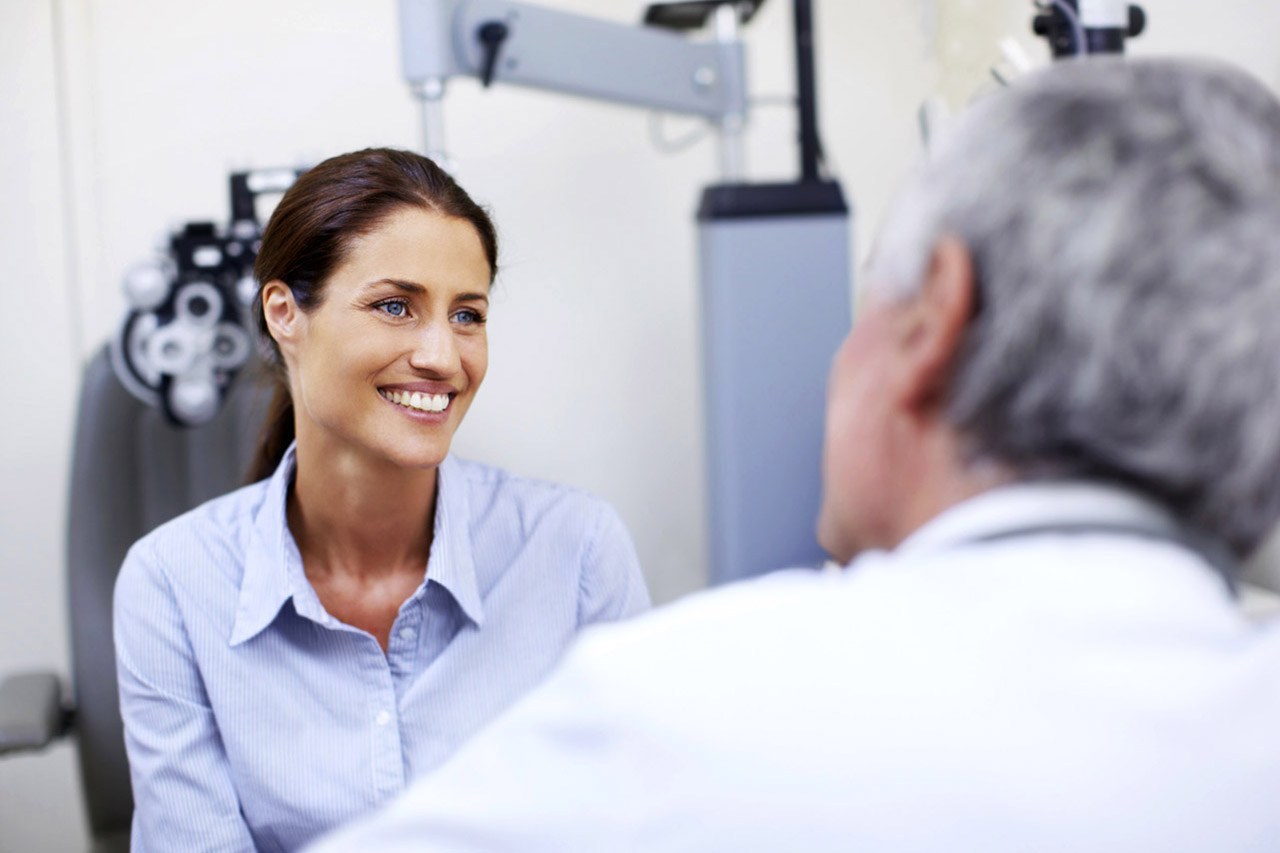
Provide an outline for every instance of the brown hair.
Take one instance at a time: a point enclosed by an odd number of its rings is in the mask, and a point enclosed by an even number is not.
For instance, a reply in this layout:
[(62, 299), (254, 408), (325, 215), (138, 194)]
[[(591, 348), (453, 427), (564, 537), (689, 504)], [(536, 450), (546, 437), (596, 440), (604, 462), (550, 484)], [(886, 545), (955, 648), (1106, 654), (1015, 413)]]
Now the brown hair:
[(321, 303), (328, 277), (343, 262), (354, 240), (373, 231), (390, 215), (406, 207), (415, 207), (468, 221), (476, 228), (489, 264), (491, 282), (497, 270), (497, 236), (489, 215), (442, 169), (430, 159), (408, 151), (377, 148), (332, 157), (304, 173), (280, 200), (264, 231), (254, 270), (259, 289), (253, 308), (262, 338), (270, 346), (276, 383), (267, 422), (250, 470), (250, 482), (271, 476), (295, 435), (293, 407), (280, 349), (268, 330), (263, 309), (261, 285), (274, 280), (285, 282), (301, 310), (312, 311)]

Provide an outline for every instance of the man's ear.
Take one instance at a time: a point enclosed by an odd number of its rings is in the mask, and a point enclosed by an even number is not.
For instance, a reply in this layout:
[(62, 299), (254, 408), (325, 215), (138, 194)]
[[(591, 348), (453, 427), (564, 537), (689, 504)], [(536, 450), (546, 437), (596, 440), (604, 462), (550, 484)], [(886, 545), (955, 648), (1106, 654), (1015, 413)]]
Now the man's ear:
[(919, 291), (900, 319), (898, 344), (905, 361), (904, 381), (900, 387), (902, 403), (917, 411), (932, 410), (938, 406), (950, 378), (953, 365), (973, 313), (976, 299), (976, 273), (972, 255), (965, 244), (955, 237), (945, 236), (935, 244)]
[(303, 313), (297, 304), (288, 285), (279, 280), (273, 280), (263, 284), (261, 294), (263, 313), (267, 329), (283, 353), (289, 351), (299, 332), (299, 327), (303, 319)]

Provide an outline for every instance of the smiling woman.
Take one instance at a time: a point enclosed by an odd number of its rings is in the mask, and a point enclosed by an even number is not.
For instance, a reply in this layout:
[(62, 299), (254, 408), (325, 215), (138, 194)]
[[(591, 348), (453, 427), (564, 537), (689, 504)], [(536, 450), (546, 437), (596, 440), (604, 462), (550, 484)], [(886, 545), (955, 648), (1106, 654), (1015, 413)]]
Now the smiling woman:
[(332, 158), (311, 170), (285, 195), (267, 226), (257, 264), (259, 322), (278, 369), (276, 398), (250, 486), (198, 508), (141, 539), (127, 557), (116, 588), (115, 629), (121, 700), (136, 804), (133, 850), (289, 850), (382, 802), (446, 759), (467, 738), (541, 678), (584, 624), (626, 617), (649, 606), (631, 539), (611, 506), (578, 491), (523, 479), (450, 455), (451, 440), (486, 375), (489, 289), (496, 270), (497, 240), (489, 216), (432, 161), (409, 152), (375, 149)]

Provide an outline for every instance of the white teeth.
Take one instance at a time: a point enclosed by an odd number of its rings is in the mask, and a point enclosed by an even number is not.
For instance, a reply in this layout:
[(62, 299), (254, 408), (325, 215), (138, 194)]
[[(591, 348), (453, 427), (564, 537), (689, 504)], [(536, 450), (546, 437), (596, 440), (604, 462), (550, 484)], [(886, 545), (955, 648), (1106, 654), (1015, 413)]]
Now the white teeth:
[(450, 402), (449, 394), (424, 394), (420, 392), (408, 392), (392, 391), (390, 392), (381, 392), (384, 397), (399, 405), (427, 412), (442, 412), (446, 410)]

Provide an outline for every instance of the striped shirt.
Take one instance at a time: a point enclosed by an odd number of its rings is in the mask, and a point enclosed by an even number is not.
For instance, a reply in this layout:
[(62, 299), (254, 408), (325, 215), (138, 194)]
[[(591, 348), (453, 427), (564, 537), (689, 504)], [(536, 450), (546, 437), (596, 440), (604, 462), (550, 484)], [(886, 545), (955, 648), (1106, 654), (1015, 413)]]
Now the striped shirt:
[(296, 849), (322, 832), (375, 807), (445, 760), (459, 745), (545, 675), (580, 628), (589, 623), (619, 619), (648, 608), (648, 596), (630, 537), (615, 511), (601, 500), (567, 488), (514, 477), (496, 469), (448, 456), (439, 469), (434, 535), (424, 582), (400, 608), (385, 655), (374, 636), (330, 617), (307, 580), (285, 513), (295, 462), (292, 447), (272, 477), (210, 502), (156, 529), (130, 549), (116, 585), (114, 623), (121, 704), (135, 800), (133, 851), (275, 851)]

